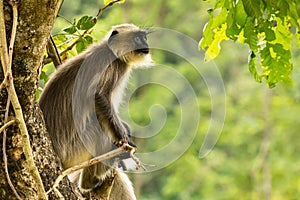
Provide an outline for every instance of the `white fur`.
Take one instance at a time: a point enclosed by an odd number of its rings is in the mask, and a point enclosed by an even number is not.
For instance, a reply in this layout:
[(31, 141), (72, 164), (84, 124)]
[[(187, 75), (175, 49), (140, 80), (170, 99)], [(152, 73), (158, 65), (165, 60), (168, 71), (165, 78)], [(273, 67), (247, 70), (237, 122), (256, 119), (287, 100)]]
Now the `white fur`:
[(122, 78), (122, 81), (121, 79), (120, 83), (117, 88), (115, 88), (114, 92), (112, 94), (111, 100), (114, 108), (116, 113), (118, 113), (120, 103), (121, 103), (123, 95), (124, 90), (126, 86), (128, 80), (130, 76), (130, 72), (131, 70), (127, 71), (129, 72), (126, 72)]

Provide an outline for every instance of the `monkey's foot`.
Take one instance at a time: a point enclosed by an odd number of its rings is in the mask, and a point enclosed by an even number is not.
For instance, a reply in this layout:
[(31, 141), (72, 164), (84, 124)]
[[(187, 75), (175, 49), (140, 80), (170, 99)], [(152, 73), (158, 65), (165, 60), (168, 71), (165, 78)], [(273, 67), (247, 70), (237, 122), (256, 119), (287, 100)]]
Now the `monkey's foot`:
[(137, 148), (136, 146), (132, 146), (131, 144), (127, 143), (123, 143), (123, 145), (121, 146), (125, 151), (130, 153), (130, 155), (131, 159), (135, 162), (137, 166), (136, 169), (138, 170), (139, 168), (143, 168), (145, 170), (147, 169), (143, 166), (145, 165), (133, 154), (136, 152)]
[(127, 140), (129, 139), (122, 139), (124, 140), (120, 140), (116, 142), (112, 142), (118, 147), (122, 147), (126, 150), (125, 146), (128, 145), (129, 147), (130, 148), (126, 151), (130, 151), (132, 148), (136, 148), (136, 146), (133, 142), (129, 141)]
[(127, 143), (123, 143), (121, 146), (124, 150), (128, 152), (132, 152), (133, 150), (133, 154), (137, 149), (137, 147), (133, 144), (126, 142)]

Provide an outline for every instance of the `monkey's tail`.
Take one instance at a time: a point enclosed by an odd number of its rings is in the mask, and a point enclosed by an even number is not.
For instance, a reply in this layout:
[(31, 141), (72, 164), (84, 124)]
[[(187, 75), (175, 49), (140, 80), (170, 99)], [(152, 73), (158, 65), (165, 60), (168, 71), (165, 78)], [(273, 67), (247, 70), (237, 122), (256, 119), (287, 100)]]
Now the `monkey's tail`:
[[(113, 184), (110, 191), (109, 200), (136, 200), (136, 198), (132, 184), (128, 177), (124, 172), (117, 170), (113, 170), (114, 172), (110, 174), (114, 177), (106, 177), (110, 179), (114, 179), (110, 182)], [(95, 196), (95, 193), (97, 197), (99, 195), (102, 197), (107, 195), (108, 194), (101, 194), (101, 191), (105, 191), (105, 193), (108, 191), (107, 189), (102, 187), (108, 187), (110, 181), (106, 181), (103, 185), (99, 185), (96, 189), (95, 187), (95, 191), (91, 191)], [(72, 183), (78, 184), (80, 175), (82, 173), (82, 169), (68, 176), (68, 177)], [(79, 190), (76, 191), (79, 192)]]
[(136, 200), (133, 187), (131, 182), (126, 174), (120, 171), (116, 171), (115, 175), (114, 180), (113, 186), (110, 195), (110, 200), (121, 200), (119, 199), (126, 200)]

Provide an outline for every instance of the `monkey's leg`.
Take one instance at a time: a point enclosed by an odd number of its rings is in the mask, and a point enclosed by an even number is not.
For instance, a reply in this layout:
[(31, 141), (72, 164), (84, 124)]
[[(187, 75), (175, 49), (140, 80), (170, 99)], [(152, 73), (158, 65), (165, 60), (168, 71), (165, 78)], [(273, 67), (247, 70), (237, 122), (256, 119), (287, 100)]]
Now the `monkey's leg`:
[(92, 165), (92, 166), (84, 168), (81, 173), (80, 176), (79, 185), (80, 183), (79, 187), (82, 192), (87, 192), (94, 188), (98, 185), (100, 180), (95, 176), (96, 172), (96, 165)]
[(103, 185), (99, 185), (94, 189), (93, 189), (91, 193), (93, 198), (98, 199), (120, 200), (136, 200), (136, 199), (132, 185), (127, 175), (122, 172), (121, 172), (114, 170), (111, 175), (111, 176), (106, 177), (106, 178), (102, 184)]

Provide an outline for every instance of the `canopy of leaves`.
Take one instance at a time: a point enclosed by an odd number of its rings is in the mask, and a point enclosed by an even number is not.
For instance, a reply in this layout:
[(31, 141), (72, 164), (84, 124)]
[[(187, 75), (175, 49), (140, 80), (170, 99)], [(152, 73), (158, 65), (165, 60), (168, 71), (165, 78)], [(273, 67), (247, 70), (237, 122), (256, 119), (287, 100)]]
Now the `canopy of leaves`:
[(300, 36), (299, 32), (300, 24), (300, 6), (297, 0), (281, 0), (277, 1), (269, 0), (217, 0), (213, 8), (208, 10), (210, 17), (203, 32), (203, 37), (200, 42), (199, 47), (206, 50), (206, 60), (208, 61), (216, 57), (220, 51), (220, 42), (230, 39), (248, 45), (251, 51), (248, 62), (250, 72), (254, 77), (256, 81), (261, 82), (264, 78), (269, 87), (274, 87), (277, 83), (282, 81), (291, 85), (292, 81), (290, 76), (292, 72), (293, 66), (291, 62), (291, 43), (293, 38), (293, 34), (297, 36), (297, 44), (300, 45)]

